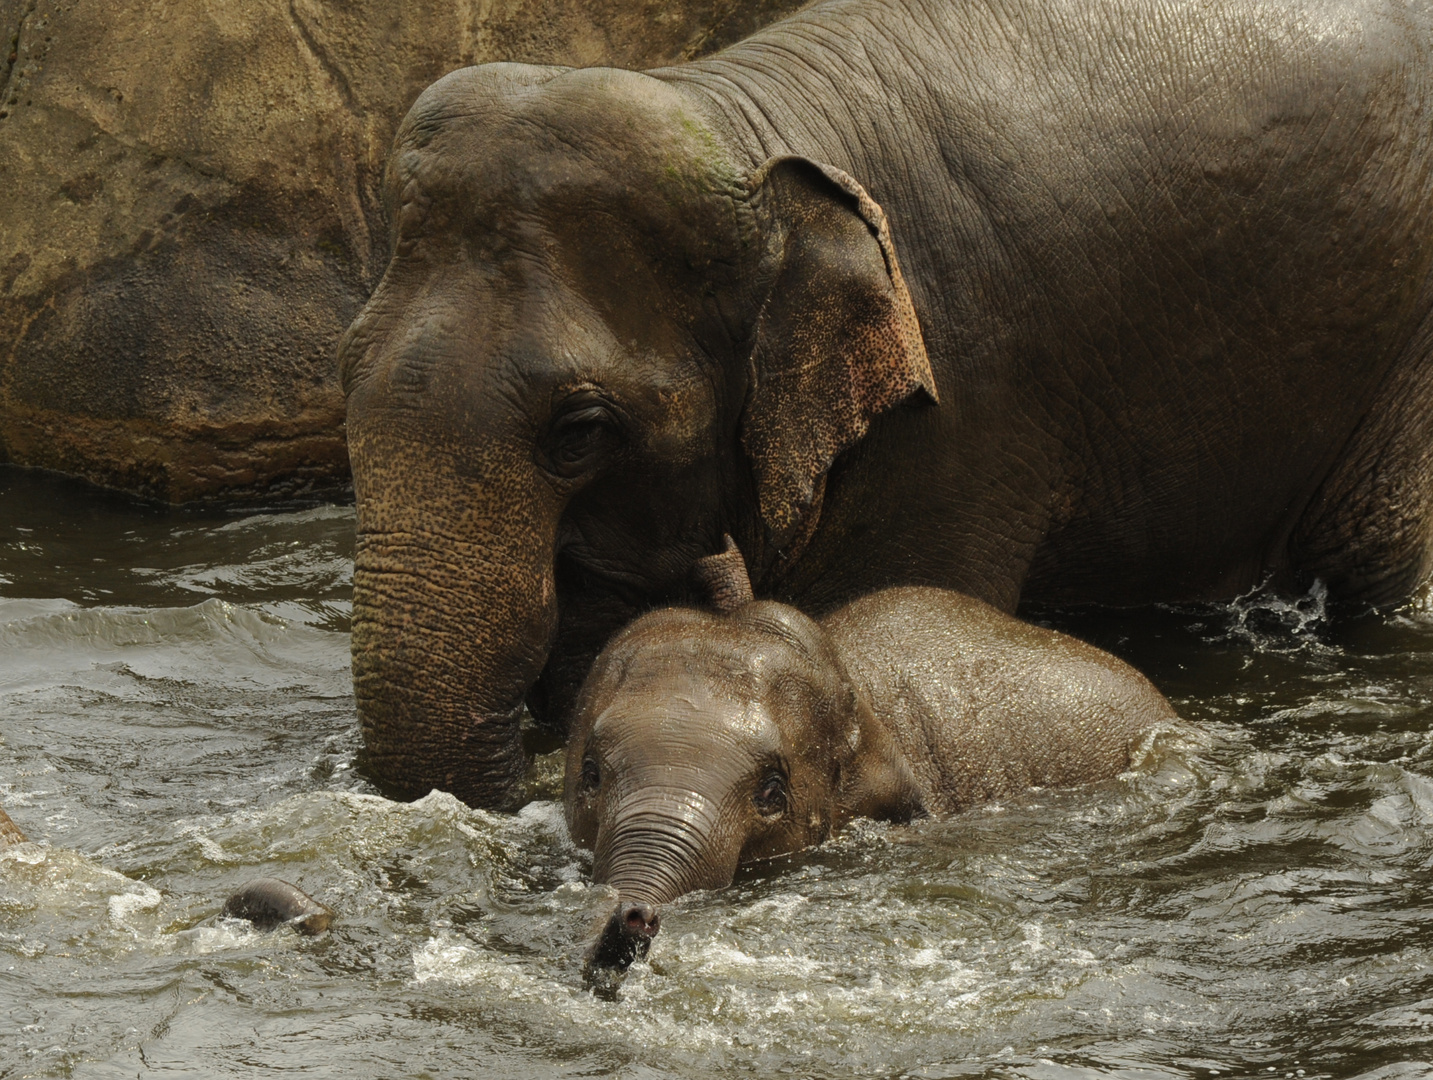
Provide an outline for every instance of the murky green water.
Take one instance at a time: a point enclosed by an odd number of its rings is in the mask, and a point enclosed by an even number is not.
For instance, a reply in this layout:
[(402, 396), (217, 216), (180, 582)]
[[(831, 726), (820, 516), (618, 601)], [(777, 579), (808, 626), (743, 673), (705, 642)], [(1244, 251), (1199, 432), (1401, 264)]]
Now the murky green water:
[[(585, 881), (586, 860), (567, 843), (557, 804), (539, 801), (511, 818), (470, 811), (442, 794), (406, 806), (381, 799), (358, 773), (347, 647), (352, 510), (333, 506), (270, 514), (183, 514), (149, 509), (18, 471), (0, 469), (0, 802), (38, 843), (0, 853), (0, 1076), (629, 1077), (1198, 1077), (1426, 1076), (1433, 1032), (1433, 616), (1417, 609), (1329, 630), (1312, 603), (1125, 614), (1040, 613), (1140, 664), (1208, 736), (1157, 748), (1145, 768), (1106, 786), (1044, 793), (951, 820), (902, 829), (865, 825), (814, 854), (746, 874), (731, 890), (690, 897), (668, 911), (650, 962), (635, 968), (615, 1003), (580, 990), (581, 949), (611, 897)], [(320, 939), (258, 934), (217, 918), (225, 894), (260, 873), (291, 879), (339, 912), (336, 929)]]

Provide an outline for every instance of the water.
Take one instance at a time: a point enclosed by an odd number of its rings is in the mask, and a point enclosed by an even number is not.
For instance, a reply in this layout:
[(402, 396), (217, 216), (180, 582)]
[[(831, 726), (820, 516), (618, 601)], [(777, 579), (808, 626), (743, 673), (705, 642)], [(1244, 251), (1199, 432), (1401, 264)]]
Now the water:
[[(1085, 790), (1040, 792), (947, 821), (900, 828), (863, 824), (815, 853), (747, 871), (730, 890), (691, 896), (669, 909), (649, 962), (637, 965), (613, 1002), (581, 990), (581, 952), (612, 897), (587, 881), (588, 859), (569, 845), (553, 795), (554, 757), (537, 769), (539, 799), (514, 817), (475, 812), (438, 793), (407, 806), (382, 799), (361, 774), (347, 665), (352, 509), (200, 514), (157, 510), (17, 470), (0, 469), (0, 803), (38, 843), (0, 853), (0, 1077), (261, 1077), (740, 1077), (1086, 1077), (1424, 1077), (1433, 1049), (1433, 613), (1424, 606), (1331, 628), (1316, 594), (1292, 605), (1254, 596), (1220, 609), (1032, 613), (1117, 651), (1145, 669), (1203, 734), (1161, 740), (1132, 774)], [(220, 919), (227, 892), (262, 873), (291, 879), (339, 913), (334, 931), (315, 940)]]

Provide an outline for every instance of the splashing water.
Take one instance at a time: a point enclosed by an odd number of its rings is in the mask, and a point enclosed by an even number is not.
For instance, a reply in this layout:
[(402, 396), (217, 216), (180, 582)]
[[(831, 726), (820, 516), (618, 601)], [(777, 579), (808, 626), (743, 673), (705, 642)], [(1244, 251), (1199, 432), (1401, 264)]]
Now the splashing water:
[[(158, 511), (6, 469), (0, 473), (0, 802), (36, 842), (0, 851), (0, 1076), (255, 1076), (287, 1071), (346, 1076), (899, 1077), (1414, 1077), (1433, 1052), (1433, 623), (1427, 597), (1394, 616), (1330, 622), (1320, 589), (1292, 602), (1259, 592), (1226, 606), (1114, 613), (1040, 612), (1042, 617), (1119, 653), (1150, 674), (1200, 734), (1154, 739), (1137, 767), (1113, 782), (1069, 791), (1037, 791), (951, 819), (901, 828), (862, 822), (817, 851), (745, 870), (731, 889), (690, 895), (664, 911), (663, 932), (611, 1002), (581, 990), (582, 953), (614, 898), (589, 882), (590, 860), (567, 841), (553, 783), (555, 756), (537, 763), (546, 796), (513, 816), (472, 811), (440, 792), (406, 805), (380, 798), (356, 768), (357, 732), (349, 686), (347, 630), (352, 514), (345, 506), (239, 516)], [(260, 873), (287, 878), (338, 913), (333, 931), (315, 940), (219, 917), (227, 893)]]
[(1322, 580), (1315, 579), (1309, 591), (1302, 596), (1290, 599), (1279, 595), (1266, 583), (1235, 599), (1229, 606), (1231, 621), (1229, 633), (1261, 648), (1298, 647), (1308, 643), (1317, 632), (1328, 625), (1327, 599), (1328, 591)]

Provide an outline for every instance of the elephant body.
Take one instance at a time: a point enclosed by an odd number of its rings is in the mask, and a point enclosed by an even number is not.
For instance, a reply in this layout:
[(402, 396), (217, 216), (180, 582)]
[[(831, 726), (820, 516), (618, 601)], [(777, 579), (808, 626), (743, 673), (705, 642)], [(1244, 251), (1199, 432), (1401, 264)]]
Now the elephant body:
[(1144, 677), (1114, 657), (1069, 636), (1024, 623), (964, 594), (926, 587), (896, 587), (859, 598), (816, 623), (785, 604), (752, 600), (714, 612), (672, 607), (645, 615), (613, 639), (594, 664), (575, 711), (566, 764), (565, 810), (573, 840), (594, 850), (594, 878), (618, 889), (618, 908), (593, 955), (618, 968), (639, 952), (658, 926), (657, 907), (692, 889), (724, 887), (740, 864), (816, 845), (856, 815), (902, 820), (921, 814), (947, 814), (1039, 786), (1068, 786), (1111, 777), (1129, 767), (1132, 746), (1144, 735), (1177, 719), (1166, 700)]
[(1265, 580), (1298, 590), (1321, 578), (1336, 604), (1388, 606), (1426, 579), (1433, 550), (1433, 281), (1433, 18), (1426, 6), (1389, 0), (1220, 0), (1193, 6), (1142, 0), (826, 0), (708, 59), (643, 73), (494, 64), (455, 72), (424, 92), (400, 130), (388, 171), (395, 246), (387, 274), (341, 346), (359, 524), (354, 606), (355, 682), (370, 770), (401, 791), (443, 787), (478, 805), (508, 804), (520, 795), (522, 705), (561, 727), (594, 655), (636, 613), (684, 597), (684, 570), (731, 532), (749, 555), (758, 591), (819, 615), (874, 589), (915, 584), (954, 589), (1011, 612), (1022, 599), (1134, 603), (1226, 599)]
[(1433, 24), (1426, 4), (1227, 1), (1206, 5), (1064, 0), (1060, 3), (835, 3), (819, 6), (715, 58), (653, 75), (694, 98), (751, 172), (768, 156), (797, 153), (844, 169), (885, 209), (939, 389), (940, 408), (888, 411), (830, 473), (819, 524), (802, 556), (767, 589), (811, 607), (840, 603), (861, 587), (916, 582), (955, 587), (1010, 611), (1020, 599), (1133, 603), (1229, 599), (1273, 575), (1298, 588), (1319, 576), (1343, 603), (1395, 604), (1428, 575), (1433, 534), (1433, 277), (1433, 126)]
[(1111, 777), (1129, 768), (1132, 745), (1151, 730), (1176, 718), (1164, 696), (1142, 675), (1112, 655), (1072, 637), (1013, 618), (974, 598), (949, 590), (912, 586), (882, 590), (843, 606), (820, 622), (852, 683), (869, 704), (871, 717), (889, 731), (896, 751), (910, 771), (922, 811), (945, 815), (1036, 787), (1066, 787)]

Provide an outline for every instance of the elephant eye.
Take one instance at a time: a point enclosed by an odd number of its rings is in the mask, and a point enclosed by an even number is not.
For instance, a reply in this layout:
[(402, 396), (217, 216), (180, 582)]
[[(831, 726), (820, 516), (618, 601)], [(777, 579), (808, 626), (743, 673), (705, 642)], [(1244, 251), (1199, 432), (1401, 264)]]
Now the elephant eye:
[(553, 425), (548, 442), (546, 457), (551, 470), (562, 476), (571, 477), (591, 468), (598, 458), (617, 443), (618, 431), (615, 419), (610, 411), (602, 405), (590, 405), (564, 414)]
[(753, 802), (758, 812), (765, 817), (778, 817), (787, 811), (787, 794), (785, 777), (781, 773), (773, 771), (765, 775), (759, 784), (753, 797)]
[(582, 768), (581, 781), (583, 789), (587, 791), (596, 790), (600, 785), (600, 774), (596, 761), (589, 757), (584, 760)]

